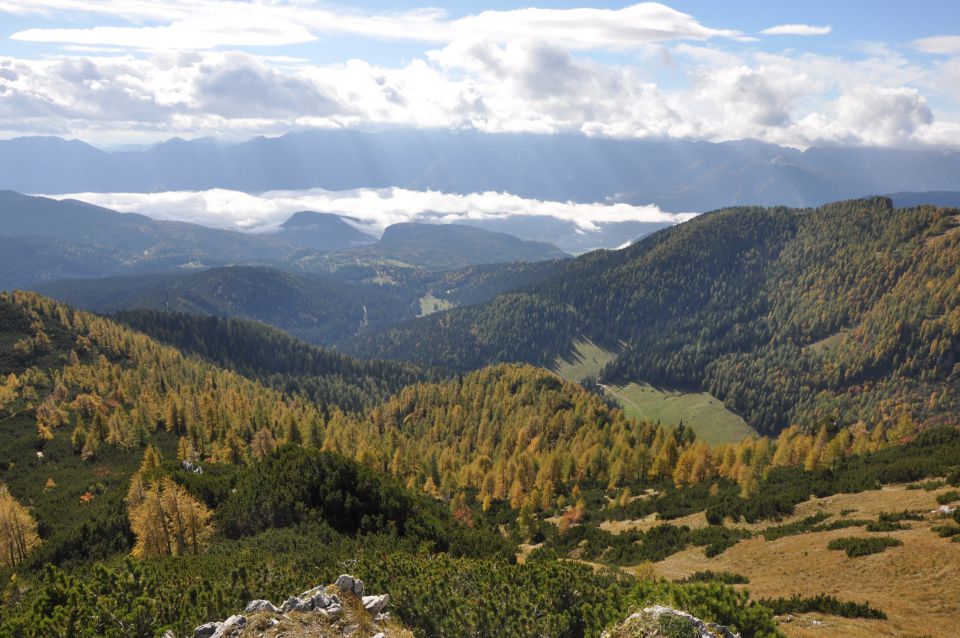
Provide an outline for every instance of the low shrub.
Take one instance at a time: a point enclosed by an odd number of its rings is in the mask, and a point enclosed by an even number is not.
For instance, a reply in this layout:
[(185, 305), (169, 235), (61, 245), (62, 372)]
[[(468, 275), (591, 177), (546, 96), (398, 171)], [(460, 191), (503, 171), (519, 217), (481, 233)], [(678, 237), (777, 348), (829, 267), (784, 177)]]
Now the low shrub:
[(918, 511), (909, 511), (905, 510), (900, 512), (881, 512), (878, 516), (878, 522), (884, 523), (889, 522), (897, 522), (905, 520), (911, 520), (918, 521), (923, 520), (924, 517), (922, 512)]
[(960, 491), (956, 490), (950, 490), (936, 497), (938, 503), (942, 505), (953, 503), (960, 500)]
[(884, 532), (889, 532), (910, 529), (910, 526), (905, 525), (901, 522), (896, 522), (878, 521), (869, 523), (866, 527), (866, 531), (871, 533)]
[(764, 537), (767, 541), (772, 541), (784, 537), (804, 533), (810, 531), (817, 525), (830, 518), (830, 515), (825, 512), (818, 512), (818, 513), (795, 522), (767, 528), (762, 533)]
[(902, 541), (891, 537), (871, 537), (867, 538), (859, 537), (844, 537), (831, 540), (828, 544), (828, 549), (845, 551), (849, 557), (854, 558), (884, 552), (887, 548), (904, 545)]
[(944, 525), (942, 526), (936, 526), (932, 528), (933, 531), (943, 538), (951, 538), (960, 536), (960, 526), (956, 525)]
[(871, 606), (867, 603), (859, 603), (848, 601), (842, 601), (831, 595), (821, 594), (811, 597), (801, 597), (798, 593), (788, 598), (761, 599), (759, 603), (774, 610), (775, 615), (778, 615), (815, 612), (850, 618), (886, 619), (887, 615), (882, 611)]

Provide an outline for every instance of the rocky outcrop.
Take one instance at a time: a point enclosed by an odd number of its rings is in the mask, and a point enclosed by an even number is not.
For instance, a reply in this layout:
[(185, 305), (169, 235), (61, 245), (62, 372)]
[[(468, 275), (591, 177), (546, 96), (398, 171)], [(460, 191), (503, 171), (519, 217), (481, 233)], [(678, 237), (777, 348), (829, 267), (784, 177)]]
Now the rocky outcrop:
[(602, 638), (671, 638), (675, 636), (696, 636), (696, 638), (740, 638), (738, 634), (721, 625), (706, 622), (686, 612), (659, 605), (654, 605), (630, 616), (620, 625), (602, 634)]
[[(413, 638), (410, 633), (391, 620), (387, 608), (390, 599), (387, 594), (365, 596), (363, 581), (345, 573), (339, 577), (333, 585), (315, 587), (287, 599), (279, 607), (264, 599), (251, 600), (241, 614), (236, 614), (221, 622), (211, 622), (198, 626), (188, 638), (263, 638), (325, 636), (338, 636), (354, 638)], [(166, 632), (163, 638), (175, 638), (172, 632)]]

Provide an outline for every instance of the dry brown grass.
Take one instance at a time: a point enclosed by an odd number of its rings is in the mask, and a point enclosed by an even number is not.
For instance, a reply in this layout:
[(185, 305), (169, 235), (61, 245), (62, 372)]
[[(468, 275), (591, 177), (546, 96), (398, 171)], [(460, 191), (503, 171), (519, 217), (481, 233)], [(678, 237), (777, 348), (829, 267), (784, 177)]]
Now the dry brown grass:
[(619, 534), (625, 531), (635, 530), (646, 531), (658, 525), (665, 524), (670, 524), (678, 526), (682, 526), (686, 525), (692, 529), (702, 528), (708, 525), (705, 515), (702, 511), (682, 517), (668, 520), (663, 520), (658, 517), (656, 513), (650, 515), (642, 519), (638, 519), (618, 521), (605, 521), (600, 524), (600, 528), (614, 534)]
[(524, 563), (529, 554), (543, 545), (542, 543), (534, 544), (522, 543), (518, 546), (517, 561), (519, 563)]
[[(753, 598), (789, 596), (796, 593), (806, 596), (825, 593), (844, 600), (867, 602), (889, 615), (887, 621), (852, 619), (810, 614), (783, 623), (782, 628), (788, 636), (802, 638), (900, 636), (960, 636), (960, 544), (940, 537), (929, 529), (943, 520), (929, 514), (925, 521), (905, 521), (912, 529), (888, 533), (905, 544), (878, 554), (850, 559), (845, 553), (826, 550), (829, 540), (843, 536), (868, 534), (848, 529), (795, 535), (768, 542), (761, 537), (743, 541), (719, 556), (707, 560), (700, 548), (689, 549), (656, 564), (658, 574), (673, 579), (683, 578), (698, 570), (730, 571), (746, 575), (750, 580), (749, 589)], [(840, 510), (854, 510), (848, 517), (873, 518), (885, 511), (921, 510), (928, 512), (938, 507), (935, 497), (946, 489), (929, 492), (897, 486), (869, 492), (815, 499), (799, 505), (795, 514), (787, 522), (824, 511), (839, 519)]]

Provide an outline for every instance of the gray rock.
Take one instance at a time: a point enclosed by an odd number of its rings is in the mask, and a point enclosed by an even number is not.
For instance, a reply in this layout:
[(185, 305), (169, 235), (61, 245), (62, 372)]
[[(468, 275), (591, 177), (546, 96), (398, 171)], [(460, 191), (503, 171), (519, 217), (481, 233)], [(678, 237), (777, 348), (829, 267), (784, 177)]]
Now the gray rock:
[(262, 612), (278, 613), (279, 609), (273, 605), (270, 601), (262, 599), (257, 599), (249, 602), (244, 611), (247, 614)]
[(364, 592), (364, 586), (363, 581), (346, 574), (342, 574), (337, 580), (335, 584), (340, 590), (346, 593), (348, 592), (352, 593), (358, 597), (362, 597)]
[(314, 608), (313, 602), (311, 598), (303, 599), (298, 598), (288, 611), (292, 611), (305, 612), (312, 611)]
[[(276, 616), (293, 611), (302, 612), (311, 612), (333, 621), (343, 613), (342, 593), (332, 594), (328, 592), (338, 590), (344, 594), (348, 593), (359, 598), (365, 609), (373, 618), (375, 623), (382, 623), (389, 619), (389, 614), (384, 611), (389, 603), (389, 595), (364, 596), (364, 582), (344, 573), (336, 581), (336, 590), (323, 586), (314, 587), (303, 592), (298, 596), (291, 596), (278, 608), (265, 598), (249, 601), (243, 614), (252, 614), (266, 612), (275, 616), (267, 619), (269, 625), (275, 627), (281, 622)], [(248, 623), (246, 615), (237, 614), (222, 622), (208, 623), (196, 628), (193, 638), (237, 638)], [(171, 634), (162, 638), (176, 638)]]
[(331, 606), (335, 602), (335, 598), (328, 595), (324, 592), (321, 591), (314, 594), (311, 599), (313, 609), (325, 609)]
[(193, 638), (210, 638), (222, 624), (221, 622), (208, 622), (195, 628)]
[(324, 591), (325, 587), (321, 585), (319, 585), (301, 593), (296, 597), (300, 599), (310, 598), (314, 597), (318, 593)]
[(362, 599), (363, 606), (372, 616), (376, 616), (382, 612), (389, 603), (389, 595), (387, 594), (376, 596), (364, 596)]
[(297, 597), (291, 596), (282, 604), (280, 609), (282, 613), (286, 613), (294, 609), (299, 604), (299, 600)]
[(211, 637), (212, 638), (232, 638), (238, 634), (243, 629), (246, 624), (246, 618), (242, 615), (234, 615), (225, 620)]
[(166, 630), (161, 636), (161, 638), (176, 638), (175, 634), (170, 630)]

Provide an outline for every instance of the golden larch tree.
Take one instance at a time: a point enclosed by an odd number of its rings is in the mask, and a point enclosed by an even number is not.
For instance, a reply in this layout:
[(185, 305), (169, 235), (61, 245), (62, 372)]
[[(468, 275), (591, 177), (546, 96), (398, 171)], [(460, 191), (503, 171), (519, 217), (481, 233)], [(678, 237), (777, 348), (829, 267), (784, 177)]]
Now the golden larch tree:
[(0, 564), (11, 566), (16, 565), (23, 561), (40, 542), (37, 532), (37, 524), (26, 508), (17, 501), (9, 491), (6, 485), (0, 483)]

